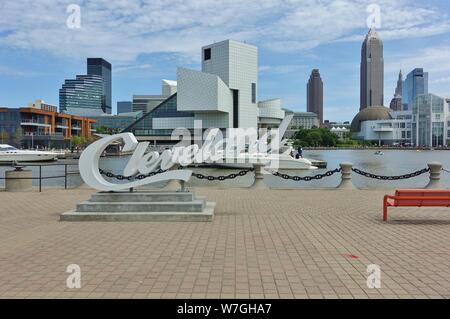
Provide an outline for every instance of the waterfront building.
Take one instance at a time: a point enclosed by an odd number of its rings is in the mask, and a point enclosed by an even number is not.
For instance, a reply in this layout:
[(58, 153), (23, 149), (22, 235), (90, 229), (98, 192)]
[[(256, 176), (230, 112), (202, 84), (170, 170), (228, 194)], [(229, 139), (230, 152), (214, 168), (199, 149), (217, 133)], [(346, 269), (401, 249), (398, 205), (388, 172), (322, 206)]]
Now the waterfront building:
[(126, 113), (132, 112), (132, 102), (130, 101), (118, 101), (117, 104), (117, 114)]
[(438, 147), (447, 146), (450, 138), (450, 119), (449, 100), (433, 94), (424, 94), (416, 96), (411, 110), (395, 111), (382, 107), (370, 107), (359, 112), (352, 122), (352, 130), (356, 138), (368, 141), (376, 141), (381, 145), (390, 145), (397, 144), (410, 145), (418, 147)]
[(403, 83), (402, 91), (403, 109), (406, 110), (411, 110), (413, 106), (416, 96), (424, 94), (428, 94), (428, 72), (424, 72), (424, 68), (416, 68), (407, 75), (405, 80)]
[(368, 33), (363, 43), (361, 51), (360, 83), (360, 111), (371, 106), (375, 106), (384, 105), (384, 66), (383, 47), (383, 43), (379, 35), (374, 28), (371, 28)]
[(323, 124), (323, 82), (321, 78), (320, 73), (318, 69), (314, 69), (311, 74), (307, 86), (307, 111), (317, 114), (320, 124)]
[(97, 116), (103, 114), (102, 102), (103, 90), (103, 80), (101, 76), (95, 75), (77, 75), (75, 79), (66, 79), (59, 92), (59, 103), (61, 112), (78, 116)]
[[(148, 110), (143, 117), (124, 130), (134, 132), (140, 140), (170, 140), (170, 135), (175, 128), (183, 127), (190, 129), (194, 129), (194, 121), (201, 121), (203, 129), (214, 128), (226, 129), (231, 127), (242, 128), (274, 127), (279, 125), (284, 117), (284, 113), (281, 107), (281, 101), (276, 99), (258, 102), (258, 64), (257, 47), (250, 45), (230, 40), (219, 42), (201, 48), (202, 70), (198, 71), (180, 67), (177, 70), (176, 93), (168, 97), (168, 84), (175, 90), (175, 81), (169, 82), (163, 80), (163, 91), (161, 96), (133, 96), (133, 110)], [(155, 100), (155, 105), (148, 106), (151, 99)]]
[(258, 128), (264, 128), (269, 129), (274, 128), (278, 128), (285, 116), (285, 111), (281, 107), (281, 100), (277, 98), (258, 102)]
[(128, 112), (120, 113), (116, 115), (107, 114), (103, 114), (99, 116), (97, 116), (91, 118), (97, 122), (93, 125), (94, 129), (101, 128), (99, 127), (105, 128), (112, 133), (116, 133), (120, 132), (133, 123), (143, 116), (142, 110), (137, 112)]
[(356, 118), (352, 124), (352, 130), (356, 132), (354, 137), (361, 140), (369, 141), (378, 143), (378, 145), (411, 145), (412, 140), (411, 131), (411, 120), (412, 116), (411, 112), (405, 111), (393, 112), (386, 108), (376, 108), (367, 108), (367, 112), (362, 113)]
[(447, 99), (438, 96), (433, 94), (424, 94), (416, 96), (412, 109), (413, 118), (412, 121), (412, 138), (416, 146), (435, 147), (447, 146), (450, 137), (449, 124), (449, 105)]
[(104, 113), (111, 114), (112, 106), (112, 80), (111, 71), (112, 67), (109, 62), (101, 58), (87, 58), (87, 75), (97, 75), (102, 77), (102, 109)]
[(19, 146), (24, 146), (28, 148), (38, 147), (59, 148), (69, 147), (72, 136), (80, 136), (87, 139), (90, 138), (93, 130), (92, 125), (96, 122), (93, 119), (56, 112), (53, 108), (49, 109), (48, 104), (42, 103), (40, 107), (36, 105), (19, 108), (12, 108), (0, 107), (0, 134), (8, 136), (8, 141), (2, 142)]
[(58, 111), (58, 107), (56, 105), (52, 105), (47, 103), (45, 103), (45, 101), (41, 99), (39, 99), (34, 102), (29, 102), (28, 105), (29, 108), (33, 108), (40, 109), (45, 111), (56, 112)]

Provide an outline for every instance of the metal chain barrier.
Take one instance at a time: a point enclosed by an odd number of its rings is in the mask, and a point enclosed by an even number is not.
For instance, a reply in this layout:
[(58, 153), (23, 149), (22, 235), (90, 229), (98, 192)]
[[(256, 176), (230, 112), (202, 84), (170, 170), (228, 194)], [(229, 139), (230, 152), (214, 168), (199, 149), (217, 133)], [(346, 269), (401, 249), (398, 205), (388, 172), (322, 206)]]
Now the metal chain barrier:
[(135, 176), (128, 176), (128, 177), (118, 174), (113, 174), (115, 173), (105, 171), (101, 169), (99, 169), (100, 174), (101, 174), (109, 178), (114, 178), (118, 180), (127, 180), (129, 181), (134, 179), (135, 180), (141, 180), (145, 178), (149, 177), (162, 173), (167, 172), (162, 170), (161, 170), (147, 174), (143, 174)]
[(287, 174), (283, 174), (278, 172), (270, 172), (275, 176), (280, 177), (286, 180), (302, 181), (309, 182), (315, 180), (320, 180), (326, 177), (330, 177), (337, 173), (341, 172), (340, 168), (333, 170), (327, 172), (323, 174), (319, 174), (314, 176), (308, 176), (304, 177), (296, 176), (291, 176)]
[(380, 180), (388, 181), (392, 181), (408, 179), (420, 176), (421, 175), (430, 172), (430, 169), (428, 168), (423, 169), (415, 172), (403, 175), (397, 176), (383, 176), (370, 173), (360, 170), (356, 168), (352, 168), (352, 171), (362, 176), (369, 178)]
[(442, 167), (442, 171), (447, 172), (445, 173), (450, 173), (450, 171), (443, 168)]
[(216, 176), (209, 176), (197, 173), (194, 173), (191, 175), (199, 179), (203, 180), (205, 179), (209, 181), (222, 181), (230, 179), (234, 179), (238, 177), (242, 177), (246, 175), (250, 172), (255, 170), (253, 169), (255, 168), (249, 168), (251, 169), (243, 170), (237, 173), (233, 173), (228, 175)]
[[(248, 173), (255, 170), (251, 168), (249, 169), (240, 171), (240, 172), (227, 175), (223, 176), (210, 176), (197, 173), (194, 173), (191, 175), (199, 179), (205, 179), (209, 181), (222, 181), (230, 179), (235, 179), (235, 178), (244, 176)], [(152, 172), (148, 174), (135, 176), (131, 176), (127, 177), (119, 174), (116, 174), (99, 169), (99, 173), (109, 178), (114, 178), (118, 180), (127, 180), (129, 181), (133, 179), (140, 180), (152, 176), (163, 173), (167, 171), (160, 170), (156, 172)], [(184, 169), (181, 165), (178, 169)]]

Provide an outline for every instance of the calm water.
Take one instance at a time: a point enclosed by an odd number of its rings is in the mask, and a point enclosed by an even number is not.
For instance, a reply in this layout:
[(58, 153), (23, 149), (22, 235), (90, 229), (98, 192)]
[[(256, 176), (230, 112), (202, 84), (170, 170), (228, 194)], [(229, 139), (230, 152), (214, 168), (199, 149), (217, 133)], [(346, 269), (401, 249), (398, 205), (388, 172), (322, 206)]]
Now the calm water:
[[(339, 167), (339, 163), (346, 161), (352, 162), (356, 168), (376, 174), (383, 175), (401, 175), (425, 168), (428, 162), (437, 161), (443, 163), (445, 169), (450, 169), (450, 151), (406, 151), (386, 150), (384, 156), (375, 156), (373, 150), (342, 150), (324, 151), (304, 151), (304, 157), (328, 161), (328, 168), (311, 171), (285, 171), (291, 175), (306, 176), (322, 173)], [(353, 174), (353, 183), (360, 188), (384, 188), (407, 187), (421, 187), (427, 184), (429, 175), (427, 174), (409, 180), (390, 182), (374, 180)], [(312, 187), (333, 187), (338, 185), (340, 180), (340, 173), (320, 181), (304, 182), (287, 181), (271, 175), (266, 175), (265, 180), (268, 185), (273, 188)], [(253, 173), (248, 173), (247, 176), (221, 182), (215, 181), (199, 180), (193, 177), (188, 185), (212, 187), (210, 186), (229, 187), (236, 186), (245, 187), (253, 184)], [(101, 159), (101, 168), (120, 174), (127, 161), (128, 157), (111, 157)], [(225, 175), (239, 171), (234, 170), (214, 168), (193, 168), (194, 171), (207, 175)], [(49, 176), (64, 175), (64, 166), (50, 166), (42, 168), (42, 176)], [(64, 186), (64, 179), (52, 179), (43, 181), (43, 186)], [(82, 184), (81, 178), (77, 175), (70, 175), (68, 180), (69, 187), (75, 187)], [(446, 186), (450, 189), (450, 174), (443, 172), (443, 180)], [(4, 173), (9, 167), (0, 166), (0, 176), (4, 178)], [(39, 171), (38, 167), (33, 167), (33, 176), (38, 177)], [(70, 166), (68, 171), (77, 171), (77, 166)], [(33, 184), (38, 186), (38, 181), (34, 180)], [(4, 181), (0, 179), (0, 185), (4, 185)], [(57, 163), (65, 163), (64, 160)], [(156, 185), (160, 187), (165, 185)]]

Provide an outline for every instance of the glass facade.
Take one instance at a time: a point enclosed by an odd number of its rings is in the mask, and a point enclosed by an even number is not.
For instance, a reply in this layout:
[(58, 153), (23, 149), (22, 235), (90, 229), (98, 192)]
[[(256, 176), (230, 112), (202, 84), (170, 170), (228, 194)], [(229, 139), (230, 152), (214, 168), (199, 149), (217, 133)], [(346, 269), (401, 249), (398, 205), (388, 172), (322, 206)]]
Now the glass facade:
[(101, 76), (95, 75), (77, 75), (75, 79), (66, 80), (59, 92), (60, 110), (62, 112), (80, 116), (91, 116), (95, 114), (99, 115), (103, 113), (102, 105), (103, 85), (103, 80)]
[(133, 123), (137, 120), (142, 116), (142, 112), (127, 112), (129, 113), (124, 113), (116, 115), (104, 115), (96, 117), (91, 117), (97, 122), (92, 126), (95, 128), (101, 127), (105, 127), (111, 130), (116, 131), (121, 131)]
[(402, 86), (402, 101), (404, 110), (410, 110), (414, 103), (415, 98), (419, 95), (428, 94), (428, 73), (421, 68), (417, 68), (408, 74)]
[(438, 96), (431, 94), (419, 95), (415, 98), (413, 106), (413, 116), (412, 131), (413, 141), (415, 141), (416, 146), (437, 147), (443, 146), (447, 144), (447, 140), (445, 132), (447, 131), (447, 119), (448, 109), (444, 99)]
[(102, 109), (104, 113), (111, 114), (112, 104), (111, 98), (112, 90), (111, 65), (110, 63), (105, 60), (101, 58), (87, 58), (87, 75), (96, 75), (101, 76), (103, 80), (102, 83), (102, 91), (103, 89), (102, 98)]
[(126, 128), (123, 132), (131, 132), (137, 136), (171, 136), (173, 129), (153, 129), (153, 119), (158, 118), (193, 118), (194, 114), (189, 112), (179, 111), (177, 109), (177, 94), (174, 94), (161, 103), (150, 112), (145, 115), (141, 118)]

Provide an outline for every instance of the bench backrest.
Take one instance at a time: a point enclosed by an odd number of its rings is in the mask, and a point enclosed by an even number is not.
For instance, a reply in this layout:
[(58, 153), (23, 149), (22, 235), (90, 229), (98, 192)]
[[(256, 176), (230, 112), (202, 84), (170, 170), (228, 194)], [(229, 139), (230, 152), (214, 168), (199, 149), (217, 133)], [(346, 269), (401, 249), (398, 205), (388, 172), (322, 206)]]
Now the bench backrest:
[[(396, 196), (401, 197), (415, 197), (418, 198), (413, 200), (411, 199), (395, 199), (395, 206), (450, 206), (450, 190), (428, 190), (406, 189), (396, 190)], [(431, 199), (424, 200), (420, 200), (419, 197), (448, 197), (449, 199), (441, 200), (443, 199), (429, 200)]]

